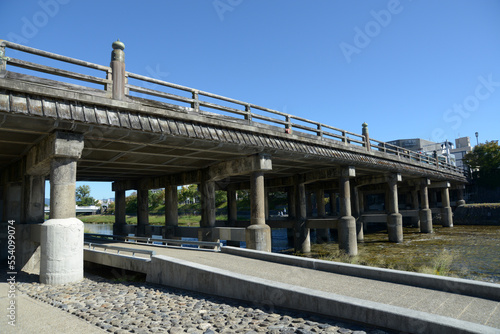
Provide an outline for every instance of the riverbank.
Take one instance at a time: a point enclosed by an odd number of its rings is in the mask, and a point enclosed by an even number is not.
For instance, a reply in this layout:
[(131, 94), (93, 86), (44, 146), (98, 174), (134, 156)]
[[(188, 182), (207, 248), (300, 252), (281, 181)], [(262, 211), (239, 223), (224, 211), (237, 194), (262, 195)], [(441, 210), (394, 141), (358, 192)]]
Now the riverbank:
[(483, 204), (467, 204), (459, 207), (455, 210), (454, 215), (454, 225), (491, 225), (500, 226), (500, 203), (485, 203)]

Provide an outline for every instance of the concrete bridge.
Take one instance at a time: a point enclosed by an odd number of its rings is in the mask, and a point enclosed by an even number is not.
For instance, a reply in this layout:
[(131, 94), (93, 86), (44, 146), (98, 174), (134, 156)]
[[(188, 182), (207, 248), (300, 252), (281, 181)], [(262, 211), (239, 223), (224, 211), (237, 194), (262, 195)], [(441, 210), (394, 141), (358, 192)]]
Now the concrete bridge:
[[(423, 233), (432, 233), (432, 214), (430, 203), (436, 203), (439, 192), (441, 224), (453, 226), (450, 190), (455, 194), (458, 205), (463, 203), (463, 186), (467, 181), (462, 171), (439, 160), (370, 138), (367, 124), (363, 124), (362, 133), (358, 134), (253, 104), (125, 71), (124, 43), (113, 42), (110, 66), (100, 65), (4, 41), (0, 41), (0, 136), (1, 204), (3, 221), (17, 228), (17, 268), (39, 268), (41, 281), (45, 283), (63, 283), (80, 279), (83, 274), (83, 225), (75, 216), (75, 181), (112, 181), (115, 194), (115, 234), (126, 234), (130, 228), (125, 221), (125, 190), (136, 189), (138, 201), (138, 223), (135, 232), (138, 236), (150, 236), (152, 228), (148, 221), (148, 189), (166, 188), (165, 225), (161, 232), (165, 238), (179, 237), (182, 230), (177, 225), (177, 186), (198, 183), (201, 194), (201, 227), (196, 231), (200, 240), (209, 241), (218, 238), (232, 239), (231, 227), (243, 227), (247, 248), (266, 251), (271, 250), (270, 225), (292, 228), (296, 250), (310, 252), (310, 228), (316, 228), (320, 239), (327, 239), (329, 228), (338, 228), (340, 248), (352, 255), (357, 254), (357, 242), (363, 239), (363, 223), (373, 219), (386, 221), (389, 241), (400, 243), (403, 239), (400, 198), (408, 198), (409, 211), (404, 212)], [(272, 222), (268, 217), (267, 192), (286, 191), (288, 195), (288, 219)], [(216, 232), (215, 189), (228, 191), (228, 219), (225, 230)], [(236, 193), (240, 189), (249, 189), (251, 200), (250, 221), (244, 227), (237, 222)], [(385, 210), (372, 217), (364, 201), (369, 194), (381, 194), (385, 200)], [(44, 188), (47, 177), (51, 187), (50, 219), (44, 223)], [(58, 62), (58, 67), (43, 65), (20, 58), (35, 55)], [(315, 193), (317, 214), (311, 218), (309, 207), (311, 193)], [(94, 71), (93, 75), (67, 70), (66, 63), (86, 71)], [(329, 216), (325, 212), (325, 192), (331, 200)], [(15, 72), (18, 67), (32, 72), (26, 74)], [(235, 230), (236, 239), (241, 239), (241, 230)], [(143, 88), (154, 84), (160, 89)]]

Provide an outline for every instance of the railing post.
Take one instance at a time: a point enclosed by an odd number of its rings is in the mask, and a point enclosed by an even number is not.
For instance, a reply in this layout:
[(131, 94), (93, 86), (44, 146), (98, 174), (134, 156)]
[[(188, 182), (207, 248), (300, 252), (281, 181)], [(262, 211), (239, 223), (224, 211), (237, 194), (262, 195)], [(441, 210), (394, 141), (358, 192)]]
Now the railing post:
[(250, 122), (252, 121), (252, 118), (251, 109), (250, 105), (246, 105), (245, 108), (246, 116), (245, 114), (245, 119)]
[(292, 130), (291, 119), (289, 115), (286, 115), (285, 118), (286, 123), (285, 128), (285, 133), (290, 134), (292, 133)]
[(368, 125), (365, 121), (362, 125), (362, 135), (364, 136), (365, 146), (368, 152), (369, 151), (371, 150), (371, 148), (369, 136)]
[(318, 132), (317, 130), (317, 136), (318, 136), (322, 137), (323, 135), (322, 127), (320, 123), (319, 124), (318, 122), (317, 127)]
[(199, 105), (200, 107), (199, 100), (199, 94), (196, 90), (192, 92), (192, 99), (194, 100), (191, 105), (191, 106), (194, 110), (194, 111), (198, 112), (199, 110)]
[(113, 49), (111, 57), (111, 62), (110, 66), (112, 71), (112, 80), (113, 84), (112, 93), (112, 99), (123, 100), (125, 96), (126, 77), (125, 76), (125, 56), (124, 51), (125, 45), (117, 39), (112, 45)]
[(7, 68), (6, 70), (7, 64), (7, 57), (5, 57), (5, 48), (4, 41), (2, 40), (0, 40), (0, 78), (4, 78), (6, 76)]

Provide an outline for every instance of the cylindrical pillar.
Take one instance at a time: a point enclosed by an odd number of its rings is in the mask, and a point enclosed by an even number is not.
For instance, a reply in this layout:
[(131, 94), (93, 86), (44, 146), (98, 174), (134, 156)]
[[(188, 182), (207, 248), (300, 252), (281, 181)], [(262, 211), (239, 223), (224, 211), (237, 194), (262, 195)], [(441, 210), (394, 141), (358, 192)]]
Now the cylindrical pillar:
[[(325, 208), (324, 197), (324, 190), (322, 189), (316, 189), (315, 193), (317, 210), (317, 217), (320, 218), (324, 218), (326, 214)], [(330, 229), (316, 229), (316, 234), (317, 242), (320, 243), (326, 243), (330, 241), (329, 230)]]
[[(287, 195), (288, 209), (287, 207), (288, 215), (288, 219), (291, 220), (295, 220), (296, 218), (296, 197), (295, 188), (294, 186), (290, 186), (287, 190)], [(295, 235), (295, 229), (293, 228), (288, 228), (287, 230), (287, 234), (288, 244), (290, 245), (294, 245)]]
[(25, 190), (24, 197), (25, 207), (22, 213), (24, 213), (24, 223), (30, 224), (35, 223), (44, 223), (44, 214), (45, 182), (45, 177), (37, 175), (27, 175), (25, 178)]
[(387, 206), (389, 210), (387, 217), (387, 224), (389, 239), (390, 242), (394, 242), (399, 243), (403, 241), (402, 215), (399, 212), (398, 204), (397, 175), (390, 175), (388, 183), (388, 198), (389, 202)]
[(350, 192), (349, 171), (345, 167), (342, 171), (340, 181), (340, 218), (338, 224), (338, 230), (339, 248), (352, 256), (357, 255), (357, 245), (356, 222), (351, 213), (351, 196)]
[(75, 205), (76, 199), (76, 173), (77, 163), (76, 159), (70, 158), (54, 158), (51, 163), (50, 180), (50, 219), (60, 219), (76, 217), (76, 209)]
[(125, 190), (116, 190), (115, 193), (115, 222), (113, 226), (113, 235), (120, 235), (124, 236), (127, 235), (126, 227), (126, 201)]
[(453, 227), (453, 217), (452, 210), (450, 205), (449, 188), (447, 187), (441, 189), (441, 197), (442, 205), (441, 214), (442, 226), (445, 227)]
[(421, 209), (419, 213), (420, 223), (420, 233), (432, 233), (433, 229), (432, 222), (432, 212), (429, 207), (428, 185), (429, 183), (428, 179), (424, 179), (421, 183), (420, 189), (421, 205)]
[(330, 191), (329, 194), (330, 213), (330, 215), (335, 216), (337, 215), (337, 202), (336, 193), (332, 191)]
[(125, 56), (124, 51), (125, 45), (117, 39), (112, 45), (113, 49), (111, 57), (111, 61), (110, 65), (112, 72), (112, 95), (113, 99), (123, 100), (125, 96), (126, 85), (125, 64)]
[(83, 223), (75, 217), (76, 215), (75, 205), (76, 171), (77, 163), (75, 158), (53, 158), (51, 162), (50, 179), (51, 190), (50, 207), (50, 219), (42, 224), (41, 233), (40, 282), (46, 284), (61, 284), (71, 282), (75, 282), (83, 278)]
[(466, 203), (464, 197), (464, 187), (465, 186), (461, 185), (457, 188), (457, 204), (456, 202), (457, 207), (462, 206), (464, 206)]
[(213, 229), (215, 226), (216, 220), (215, 197), (215, 184), (213, 180), (208, 180), (204, 172), (203, 179), (199, 187), (200, 191), (201, 213), (200, 229), (198, 231), (198, 239), (202, 241), (214, 241), (213, 233)]
[(175, 230), (178, 225), (178, 197), (177, 186), (170, 185), (170, 186), (165, 187), (165, 226), (164, 233), (163, 237), (167, 239), (175, 237)]
[(295, 185), (296, 203), (296, 207), (295, 232), (295, 236), (294, 247), (296, 252), (307, 253), (311, 251), (310, 236), (310, 230), (307, 226), (307, 208), (306, 201), (307, 203), (306, 195), (305, 184), (298, 178)]
[(411, 192), (412, 208), (412, 209), (416, 211), (416, 215), (411, 217), (412, 221), (412, 226), (416, 228), (420, 228), (419, 209), (418, 191), (417, 189), (413, 189)]
[(358, 188), (356, 187), (355, 186), (353, 182), (350, 182), (351, 194), (352, 198), (351, 205), (351, 210), (352, 214), (355, 219), (356, 223), (356, 231), (357, 241), (361, 243), (364, 239), (363, 220), (362, 222), (360, 211), (360, 202)]
[(250, 192), (251, 206), (251, 224), (246, 231), (246, 240), (247, 248), (252, 249), (270, 252), (271, 250), (271, 228), (266, 224), (265, 211), (265, 196), (266, 194), (264, 186), (264, 173), (261, 171), (256, 171), (251, 174), (250, 186), (251, 186)]
[(237, 201), (236, 190), (227, 190), (227, 200), (228, 220), (228, 225), (230, 226), (234, 226), (237, 220)]
[(140, 237), (151, 237), (151, 231), (149, 223), (149, 192), (147, 188), (145, 189), (137, 189), (137, 228), (136, 235)]

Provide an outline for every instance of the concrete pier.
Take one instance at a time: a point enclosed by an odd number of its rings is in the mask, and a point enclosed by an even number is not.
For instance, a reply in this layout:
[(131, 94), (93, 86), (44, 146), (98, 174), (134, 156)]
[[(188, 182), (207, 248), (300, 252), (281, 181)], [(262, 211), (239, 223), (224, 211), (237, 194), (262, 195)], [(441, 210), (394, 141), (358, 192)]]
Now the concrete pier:
[(355, 176), (355, 169), (352, 167), (345, 167), (341, 169), (340, 185), (340, 214), (341, 216), (338, 223), (338, 230), (339, 248), (352, 256), (357, 255), (358, 252), (357, 247), (356, 221), (351, 212), (350, 178)]
[(430, 184), (430, 180), (425, 178), (421, 180), (420, 190), (421, 200), (421, 210), (419, 211), (420, 225), (420, 233), (432, 233), (433, 229), (432, 220), (432, 212), (429, 207), (428, 185)]
[(113, 226), (113, 234), (118, 235), (127, 235), (126, 230), (126, 201), (125, 190), (116, 190), (115, 193), (115, 222)]
[(251, 188), (250, 194), (251, 198), (251, 224), (246, 231), (246, 243), (248, 248), (258, 250), (270, 252), (271, 250), (271, 231), (270, 226), (266, 225), (265, 200), (266, 193), (264, 187), (264, 173), (261, 171), (256, 171), (252, 173), (250, 182)]
[(176, 186), (166, 186), (165, 189), (165, 221), (164, 238), (170, 239), (175, 237), (175, 229), (178, 225), (178, 195)]
[(303, 253), (307, 253), (311, 251), (310, 238), (310, 229), (306, 226), (307, 212), (306, 195), (305, 184), (301, 177), (297, 177), (294, 191), (296, 198), (296, 216), (294, 229), (295, 235), (294, 247), (296, 252), (298, 251)]
[[(325, 208), (324, 195), (324, 190), (322, 189), (317, 189), (315, 193), (317, 210), (317, 218), (324, 218), (326, 214)], [(316, 229), (316, 233), (317, 243), (326, 243), (330, 241), (329, 229)]]
[(441, 214), (442, 226), (445, 227), (453, 227), (453, 215), (452, 210), (450, 205), (449, 188), (449, 183), (447, 183), (447, 186), (441, 189), (441, 199), (442, 205)]
[(387, 226), (389, 238), (389, 241), (399, 243), (403, 241), (402, 216), (399, 212), (398, 205), (398, 192), (397, 185), (398, 181), (401, 181), (401, 174), (391, 174), (388, 178), (388, 205)]
[(40, 230), (40, 244), (41, 248), (40, 263), (40, 282), (47, 284), (60, 284), (78, 281), (83, 278), (83, 223), (76, 218), (75, 207), (76, 173), (77, 161), (80, 157), (83, 149), (83, 136), (76, 134), (61, 132), (56, 132), (46, 138), (29, 152), (29, 165), (28, 169), (31, 173), (43, 175), (48, 172), (50, 176), (51, 195), (50, 200), (50, 219), (43, 223)]

